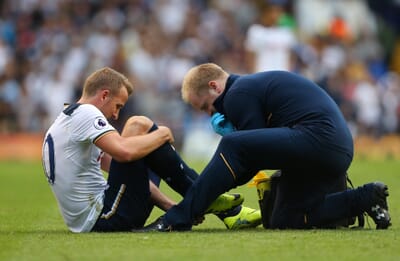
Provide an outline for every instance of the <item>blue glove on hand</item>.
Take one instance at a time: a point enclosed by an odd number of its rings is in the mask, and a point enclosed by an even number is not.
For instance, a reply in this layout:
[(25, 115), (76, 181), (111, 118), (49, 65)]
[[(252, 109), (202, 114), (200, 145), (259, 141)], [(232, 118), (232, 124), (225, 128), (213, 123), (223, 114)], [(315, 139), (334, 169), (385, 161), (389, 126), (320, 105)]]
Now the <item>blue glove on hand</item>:
[(235, 128), (231, 122), (227, 120), (223, 114), (217, 112), (213, 114), (211, 118), (211, 124), (215, 132), (222, 136), (231, 133), (235, 131)]

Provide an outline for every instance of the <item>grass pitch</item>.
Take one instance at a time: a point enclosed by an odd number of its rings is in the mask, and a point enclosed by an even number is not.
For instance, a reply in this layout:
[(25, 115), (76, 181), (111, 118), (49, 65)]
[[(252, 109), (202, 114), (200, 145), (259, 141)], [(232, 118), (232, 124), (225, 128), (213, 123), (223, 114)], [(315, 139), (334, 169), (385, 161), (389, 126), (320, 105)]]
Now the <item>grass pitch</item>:
[[(285, 231), (273, 230), (265, 230), (260, 227), (255, 229), (239, 231), (227, 231), (219, 220), (213, 216), (208, 215), (204, 223), (191, 232), (171, 233), (98, 233), (74, 234), (68, 231), (61, 218), (54, 198), (44, 176), (40, 162), (0, 162), (0, 260), (247, 260), (400, 260), (400, 162), (395, 160), (381, 161), (370, 161), (358, 159), (353, 164), (349, 172), (355, 186), (377, 180), (385, 182), (389, 187), (389, 205), (393, 225), (387, 230), (375, 231), (373, 220), (369, 219), (370, 229), (366, 223), (366, 228), (359, 230), (342, 229), (338, 230), (289, 230)], [(243, 187), (234, 190), (245, 194), (245, 206), (257, 207), (257, 197), (255, 188)], [(162, 213), (155, 209), (149, 223)], [(180, 198), (163, 186), (173, 198)], [(201, 168), (203, 164), (196, 164)]]

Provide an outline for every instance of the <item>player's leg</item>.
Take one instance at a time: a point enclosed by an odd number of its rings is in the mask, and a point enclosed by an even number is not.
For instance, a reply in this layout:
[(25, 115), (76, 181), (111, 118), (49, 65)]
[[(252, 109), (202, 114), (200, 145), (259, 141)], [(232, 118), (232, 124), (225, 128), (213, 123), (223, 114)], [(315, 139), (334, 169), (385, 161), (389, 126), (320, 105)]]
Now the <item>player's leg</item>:
[[(183, 196), (191, 185), (198, 174), (186, 164), (177, 153), (172, 145), (168, 143), (165, 143), (144, 158), (146, 165), (160, 177), (174, 190)], [(148, 118), (143, 116), (135, 116), (130, 118), (129, 118), (122, 132), (121, 136), (129, 136), (138, 135), (154, 131), (158, 128), (156, 124)]]
[(112, 160), (109, 173), (108, 182), (108, 187), (105, 191), (104, 206), (102, 212), (93, 229), (93, 231), (109, 232), (112, 231), (128, 231), (134, 228), (142, 228), (147, 219), (153, 206), (150, 202), (149, 179), (147, 168), (142, 160), (126, 163), (122, 163)]
[[(149, 180), (157, 187), (159, 188), (161, 183), (161, 178), (152, 171), (149, 169), (147, 169), (148, 171)], [(151, 200), (149, 203), (148, 214), (147, 212), (146, 216), (150, 216), (151, 212), (153, 209), (156, 203)]]

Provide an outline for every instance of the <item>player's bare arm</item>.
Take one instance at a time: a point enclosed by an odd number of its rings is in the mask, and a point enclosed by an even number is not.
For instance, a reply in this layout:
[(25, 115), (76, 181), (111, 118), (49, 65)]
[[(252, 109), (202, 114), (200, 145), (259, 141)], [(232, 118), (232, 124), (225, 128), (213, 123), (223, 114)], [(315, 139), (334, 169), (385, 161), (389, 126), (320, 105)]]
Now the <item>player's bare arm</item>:
[[(171, 131), (168, 127), (161, 126), (156, 130), (151, 132), (152, 135), (146, 136), (150, 133), (150, 130), (154, 124), (154, 122), (148, 118), (144, 116), (131, 116), (127, 121), (123, 129), (119, 139), (120, 139), (122, 143), (127, 143), (128, 148), (136, 148), (140, 152), (135, 154), (135, 159), (140, 158), (145, 156), (152, 151), (167, 142), (173, 143), (174, 139)], [(101, 169), (108, 172), (111, 160), (113, 156), (103, 149), (104, 154), (102, 158), (101, 165)], [(123, 141), (124, 138), (128, 138), (130, 137), (140, 137), (131, 141)], [(102, 137), (95, 141), (96, 146), (102, 149), (98, 142)], [(152, 142), (153, 136), (156, 139)], [(103, 136), (110, 134), (112, 133), (107, 133)], [(138, 146), (140, 142), (143, 145)], [(142, 154), (144, 156), (139, 156)], [(117, 160), (119, 159), (113, 157)]]
[(137, 136), (123, 137), (116, 131), (110, 132), (104, 135), (95, 141), (95, 145), (108, 154), (117, 161), (124, 162), (135, 160), (139, 159), (144, 157), (159, 147), (167, 142), (173, 142), (173, 137), (169, 128), (160, 126), (159, 129), (149, 133)]

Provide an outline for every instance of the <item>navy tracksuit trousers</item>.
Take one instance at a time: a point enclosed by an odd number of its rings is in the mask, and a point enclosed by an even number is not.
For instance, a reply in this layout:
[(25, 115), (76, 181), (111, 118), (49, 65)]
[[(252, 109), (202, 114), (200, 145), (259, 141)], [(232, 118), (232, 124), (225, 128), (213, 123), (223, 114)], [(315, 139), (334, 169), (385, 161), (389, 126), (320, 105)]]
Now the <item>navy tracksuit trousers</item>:
[(210, 204), (221, 194), (237, 186), (248, 182), (260, 169), (282, 169), (282, 176), (278, 186), (277, 196), (270, 224), (272, 228), (293, 228), (322, 227), (341, 219), (358, 215), (363, 209), (357, 190), (348, 190), (336, 193), (346, 180), (346, 172), (352, 160), (352, 144), (349, 144), (349, 154), (327, 147), (325, 143), (316, 141), (310, 133), (300, 128), (271, 128), (240, 131), (234, 132), (223, 137), (212, 159), (192, 186), (179, 204), (168, 211), (165, 216), (166, 223), (177, 229), (186, 229), (191, 227), (192, 221), (201, 216)]

